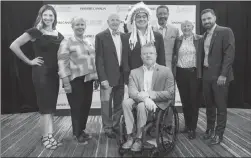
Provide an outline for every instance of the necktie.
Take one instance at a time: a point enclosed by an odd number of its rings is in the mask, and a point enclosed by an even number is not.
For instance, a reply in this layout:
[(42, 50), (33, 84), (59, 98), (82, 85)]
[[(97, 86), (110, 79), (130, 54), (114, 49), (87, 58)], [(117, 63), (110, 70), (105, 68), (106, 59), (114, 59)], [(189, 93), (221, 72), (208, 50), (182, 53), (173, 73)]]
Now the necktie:
[(164, 37), (165, 30), (167, 27), (166, 26), (162, 27), (162, 26), (159, 28), (163, 37)]
[(112, 35), (115, 36), (120, 34), (120, 32), (118, 31), (112, 31)]

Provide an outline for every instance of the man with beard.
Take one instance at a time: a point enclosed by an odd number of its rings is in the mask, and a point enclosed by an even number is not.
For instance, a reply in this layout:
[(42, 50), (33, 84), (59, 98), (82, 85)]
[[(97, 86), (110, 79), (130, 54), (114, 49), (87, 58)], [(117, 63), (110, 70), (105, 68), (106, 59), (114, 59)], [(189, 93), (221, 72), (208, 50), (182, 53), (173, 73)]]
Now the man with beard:
[(175, 39), (179, 37), (179, 30), (173, 26), (167, 23), (167, 22), (169, 15), (169, 10), (167, 6), (163, 5), (162, 5), (158, 7), (156, 11), (156, 15), (158, 20), (158, 22), (157, 26), (153, 28), (154, 30), (162, 34), (164, 40), (165, 52), (165, 56), (166, 66), (172, 69), (173, 48), (174, 48)]
[[(157, 27), (155, 27), (152, 29), (162, 34), (164, 42), (165, 52), (165, 56), (166, 66), (170, 68), (172, 71), (173, 73), (174, 69), (173, 57), (174, 51), (174, 47), (175, 41), (179, 36), (179, 30), (173, 26), (167, 23), (167, 22), (169, 15), (169, 9), (167, 6), (163, 5), (157, 7), (156, 14), (158, 21)], [(167, 119), (167, 124), (169, 125), (169, 129), (171, 129), (172, 122), (172, 118), (173, 114), (172, 111), (169, 111)], [(176, 104), (174, 103), (175, 101), (175, 99), (173, 99), (174, 101), (172, 104)]]
[[(204, 49), (202, 57), (203, 71), (203, 89), (205, 97), (206, 106), (207, 124), (207, 128), (204, 136), (202, 137), (206, 140), (210, 139), (209, 145), (219, 144), (223, 139), (223, 134), (226, 126), (227, 116), (227, 103), (229, 82), (234, 79), (232, 66), (233, 64), (235, 52), (235, 40), (234, 35), (231, 29), (227, 27), (223, 27), (216, 24), (216, 17), (214, 11), (211, 9), (206, 9), (201, 12), (201, 16), (202, 24), (206, 31), (204, 35)], [(215, 130), (215, 121), (217, 117), (217, 124)], [(215, 111), (217, 107), (217, 112)]]

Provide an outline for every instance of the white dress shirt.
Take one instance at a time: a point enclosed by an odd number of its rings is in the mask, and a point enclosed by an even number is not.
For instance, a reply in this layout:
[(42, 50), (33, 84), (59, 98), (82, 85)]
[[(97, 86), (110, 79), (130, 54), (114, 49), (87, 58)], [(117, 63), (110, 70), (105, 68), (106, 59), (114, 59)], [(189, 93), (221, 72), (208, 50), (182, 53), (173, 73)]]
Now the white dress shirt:
[(138, 30), (138, 34), (140, 39), (141, 46), (145, 45), (147, 41), (147, 30), (146, 30), (144, 35), (140, 30)]
[(145, 91), (147, 92), (152, 90), (151, 86), (152, 88), (152, 79), (154, 70), (155, 64), (153, 66), (148, 69), (145, 65), (143, 65), (144, 75), (144, 91)]
[(204, 66), (208, 67), (209, 66), (208, 59), (209, 50), (212, 37), (214, 31), (216, 27), (216, 23), (211, 29), (207, 31), (207, 37), (205, 38), (204, 45), (205, 56), (204, 61)]
[(157, 26), (160, 33), (161, 33), (164, 39), (165, 35), (165, 34), (167, 30), (167, 23), (164, 27), (160, 26), (157, 22)]
[(118, 59), (119, 65), (121, 65), (121, 56), (122, 48), (121, 39), (120, 35), (113, 35), (112, 33), (113, 31), (109, 28), (113, 41), (115, 45), (117, 55)]

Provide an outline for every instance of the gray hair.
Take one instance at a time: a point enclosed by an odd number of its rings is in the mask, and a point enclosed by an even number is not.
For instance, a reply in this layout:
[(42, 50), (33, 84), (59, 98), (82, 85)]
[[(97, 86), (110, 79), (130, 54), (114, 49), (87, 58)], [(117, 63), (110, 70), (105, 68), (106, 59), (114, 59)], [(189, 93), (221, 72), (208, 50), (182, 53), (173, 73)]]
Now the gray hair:
[(181, 22), (181, 29), (182, 27), (182, 26), (186, 24), (191, 24), (194, 28), (194, 24), (190, 21), (188, 20), (184, 20), (186, 21)]
[(72, 18), (71, 20), (71, 24), (72, 28), (74, 24), (77, 20), (82, 20), (86, 26), (86, 21), (83, 17), (77, 16), (76, 16)]

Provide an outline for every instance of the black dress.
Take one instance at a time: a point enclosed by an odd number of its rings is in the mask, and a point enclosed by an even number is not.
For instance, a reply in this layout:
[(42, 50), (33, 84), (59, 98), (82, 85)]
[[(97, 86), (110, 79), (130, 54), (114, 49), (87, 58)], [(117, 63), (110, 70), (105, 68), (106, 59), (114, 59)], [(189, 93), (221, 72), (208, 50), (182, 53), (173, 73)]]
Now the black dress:
[(59, 85), (58, 66), (57, 54), (60, 44), (63, 39), (64, 38), (62, 34), (58, 33), (58, 36), (46, 35), (45, 36), (42, 32), (35, 28), (32, 28), (26, 31), (32, 38), (36, 39), (33, 43), (33, 48), (35, 53), (35, 57), (39, 57), (38, 56), (42, 57), (44, 62), (42, 66), (33, 66), (32, 69), (32, 78), (37, 98), (37, 103), (39, 108), (39, 112), (42, 114), (50, 114), (55, 112), (59, 89)]

